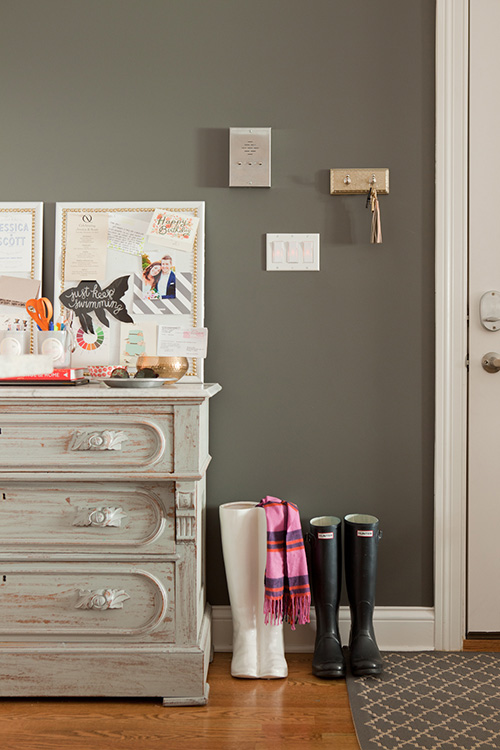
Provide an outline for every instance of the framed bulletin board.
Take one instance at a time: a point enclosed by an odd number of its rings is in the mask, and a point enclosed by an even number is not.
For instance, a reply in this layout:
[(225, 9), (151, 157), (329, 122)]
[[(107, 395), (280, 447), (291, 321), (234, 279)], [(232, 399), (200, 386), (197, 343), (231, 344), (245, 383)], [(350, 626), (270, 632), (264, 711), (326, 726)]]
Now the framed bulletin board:
[[(204, 325), (204, 202), (138, 202), (56, 203), (56, 244), (55, 253), (54, 306), (63, 321), (72, 310), (71, 328), (75, 344), (70, 365), (75, 368), (85, 368), (91, 365), (126, 365), (133, 368), (140, 354), (156, 355), (158, 327), (196, 328)], [(193, 382), (203, 382), (203, 359), (193, 358), (185, 378)]]
[(0, 207), (0, 329), (13, 328), (30, 331), (31, 348), (33, 352), (33, 323), (25, 308), (26, 299), (39, 296), (42, 278), (43, 202), (1, 202)]

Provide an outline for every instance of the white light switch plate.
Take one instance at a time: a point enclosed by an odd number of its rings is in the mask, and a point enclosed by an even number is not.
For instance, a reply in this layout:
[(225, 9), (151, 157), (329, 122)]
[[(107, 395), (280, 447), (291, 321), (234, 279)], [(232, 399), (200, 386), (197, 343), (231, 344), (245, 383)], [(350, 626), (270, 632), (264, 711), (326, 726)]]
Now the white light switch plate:
[(266, 234), (266, 269), (270, 271), (319, 271), (320, 234), (297, 234)]
[(229, 182), (229, 187), (271, 187), (271, 128), (230, 128)]

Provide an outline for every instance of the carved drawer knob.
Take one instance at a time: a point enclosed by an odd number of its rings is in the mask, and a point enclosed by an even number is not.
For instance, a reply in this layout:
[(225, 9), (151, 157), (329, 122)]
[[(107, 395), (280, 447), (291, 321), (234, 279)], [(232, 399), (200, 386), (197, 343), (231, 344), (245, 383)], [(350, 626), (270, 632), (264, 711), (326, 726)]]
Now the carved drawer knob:
[(87, 590), (78, 590), (78, 600), (74, 608), (88, 609), (105, 610), (110, 609), (123, 608), (123, 603), (131, 597), (123, 590), (102, 589), (97, 591)]
[(92, 508), (78, 508), (73, 522), (73, 526), (113, 527), (120, 527), (122, 519), (126, 517), (126, 514), (121, 507), (96, 507)]
[(92, 525), (104, 526), (106, 519), (106, 513), (101, 510), (96, 510), (91, 512), (89, 516), (89, 520)]
[(109, 608), (109, 603), (104, 595), (94, 595), (91, 599), (88, 605), (89, 608), (100, 609), (98, 610)]

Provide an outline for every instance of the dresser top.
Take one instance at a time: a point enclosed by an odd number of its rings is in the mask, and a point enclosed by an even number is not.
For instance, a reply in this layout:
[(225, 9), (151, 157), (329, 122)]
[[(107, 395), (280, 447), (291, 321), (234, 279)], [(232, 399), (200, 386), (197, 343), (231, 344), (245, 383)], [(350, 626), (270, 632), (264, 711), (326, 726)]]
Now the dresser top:
[(151, 388), (110, 388), (104, 383), (91, 383), (77, 386), (69, 385), (45, 385), (41, 386), (34, 383), (33, 386), (29, 385), (18, 386), (8, 385), (0, 385), (0, 401), (23, 400), (34, 398), (41, 400), (72, 400), (76, 399), (87, 400), (144, 400), (148, 401), (160, 399), (167, 401), (178, 402), (192, 401), (198, 403), (208, 399), (220, 391), (222, 387), (218, 384), (182, 383)]

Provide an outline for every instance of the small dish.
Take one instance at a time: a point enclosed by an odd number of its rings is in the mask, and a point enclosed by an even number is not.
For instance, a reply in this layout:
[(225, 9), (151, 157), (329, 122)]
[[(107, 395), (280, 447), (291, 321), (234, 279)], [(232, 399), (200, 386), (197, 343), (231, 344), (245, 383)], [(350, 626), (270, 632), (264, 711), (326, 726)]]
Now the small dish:
[(101, 381), (110, 387), (119, 388), (145, 388), (160, 387), (166, 384), (172, 384), (176, 382), (178, 378), (106, 378)]

